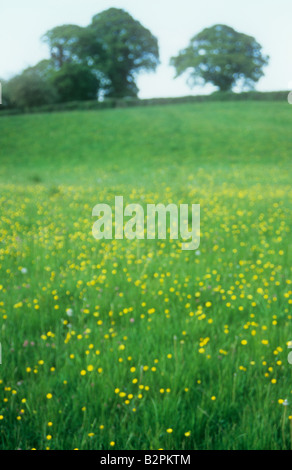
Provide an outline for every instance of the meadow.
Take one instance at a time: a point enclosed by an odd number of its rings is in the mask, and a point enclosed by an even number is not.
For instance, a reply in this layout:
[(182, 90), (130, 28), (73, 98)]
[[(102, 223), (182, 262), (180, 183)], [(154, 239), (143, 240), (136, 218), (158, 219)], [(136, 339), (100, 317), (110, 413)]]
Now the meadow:
[[(116, 450), (265, 449), (292, 449), (292, 365), (288, 360), (292, 321), (291, 232), (292, 225), (291, 140), (292, 111), (287, 102), (249, 102), (187, 104), (95, 111), (80, 111), (0, 117), (0, 340), (2, 348), (2, 363), (0, 367), (0, 449), (112, 449)], [(201, 244), (196, 251), (182, 251), (180, 240), (95, 240), (92, 235), (92, 208), (99, 203), (113, 204), (116, 195), (124, 196), (125, 203), (201, 204)]]

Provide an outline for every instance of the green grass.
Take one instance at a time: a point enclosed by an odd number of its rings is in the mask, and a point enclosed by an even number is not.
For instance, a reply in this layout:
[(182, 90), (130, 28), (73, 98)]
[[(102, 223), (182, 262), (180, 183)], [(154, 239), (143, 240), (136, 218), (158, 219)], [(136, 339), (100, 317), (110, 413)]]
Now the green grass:
[[(0, 191), (1, 214), (0, 237), (0, 341), (2, 345), (2, 364), (0, 370), (0, 449), (6, 449), (235, 449), (292, 449), (292, 366), (288, 361), (292, 314), (291, 243), (292, 202), (291, 179), (291, 108), (285, 103), (251, 102), (229, 102), (65, 113), (7, 116), (0, 119)], [(124, 195), (125, 203), (201, 204), (201, 244), (197, 251), (182, 251), (179, 240), (95, 240), (92, 235), (92, 208), (99, 203), (114, 205), (115, 195)]]

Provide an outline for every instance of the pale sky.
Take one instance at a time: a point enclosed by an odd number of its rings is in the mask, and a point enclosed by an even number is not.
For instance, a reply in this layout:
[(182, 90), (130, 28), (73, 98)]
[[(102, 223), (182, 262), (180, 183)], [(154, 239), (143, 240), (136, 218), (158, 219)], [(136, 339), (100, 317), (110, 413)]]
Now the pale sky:
[(0, 78), (7, 79), (43, 59), (49, 57), (48, 47), (39, 40), (47, 30), (62, 24), (75, 24), (86, 27), (91, 21), (92, 16), (111, 7), (122, 8), (129, 13), (158, 38), (161, 64), (155, 73), (149, 73), (139, 76), (137, 83), (140, 90), (139, 98), (183, 96), (208, 93), (214, 90), (211, 86), (190, 89), (186, 83), (186, 75), (174, 80), (175, 71), (169, 64), (169, 59), (187, 46), (191, 38), (205, 28), (219, 23), (228, 25), (241, 32), (253, 36), (263, 47), (263, 52), (270, 56), (270, 64), (265, 69), (265, 75), (255, 87), (258, 91), (292, 90), (292, 4), (291, 0), (153, 0), (0, 0)]

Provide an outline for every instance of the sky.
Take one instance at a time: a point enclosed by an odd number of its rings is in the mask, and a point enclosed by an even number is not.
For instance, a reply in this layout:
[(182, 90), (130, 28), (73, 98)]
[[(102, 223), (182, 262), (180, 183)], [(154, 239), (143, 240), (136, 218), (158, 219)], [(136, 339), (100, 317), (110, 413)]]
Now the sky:
[(232, 27), (238, 31), (254, 37), (263, 47), (263, 53), (270, 56), (269, 66), (264, 69), (265, 75), (256, 85), (256, 91), (292, 90), (292, 4), (291, 0), (165, 0), (11, 0), (2, 1), (0, 8), (0, 78), (7, 79), (45, 58), (49, 58), (48, 46), (41, 42), (41, 36), (49, 29), (64, 24), (75, 24), (86, 27), (91, 21), (92, 16), (111, 7), (122, 8), (152, 32), (158, 39), (161, 63), (155, 72), (141, 74), (137, 81), (140, 98), (167, 97), (206, 94), (216, 90), (210, 85), (190, 89), (186, 82), (186, 74), (174, 80), (175, 70), (169, 64), (169, 60), (188, 45), (191, 38), (205, 28), (218, 24), (225, 24)]

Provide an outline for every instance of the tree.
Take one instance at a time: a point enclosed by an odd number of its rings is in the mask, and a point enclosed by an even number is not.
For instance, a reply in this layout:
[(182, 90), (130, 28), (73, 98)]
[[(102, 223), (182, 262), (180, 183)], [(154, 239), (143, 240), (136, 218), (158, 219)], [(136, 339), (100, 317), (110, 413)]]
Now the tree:
[(90, 25), (83, 28), (72, 24), (59, 26), (47, 31), (43, 38), (50, 48), (51, 58), (54, 63), (56, 70), (62, 70), (65, 64), (72, 63), (81, 64), (93, 73), (103, 88), (105, 95), (114, 97), (137, 96), (138, 90), (136, 83), (137, 74), (142, 71), (155, 70), (159, 62), (158, 42), (148, 29), (143, 26), (129, 14), (121, 9), (111, 8), (94, 16)]
[(52, 61), (57, 69), (61, 69), (65, 63), (75, 61), (79, 61), (79, 50), (78, 45), (84, 31), (84, 28), (74, 25), (66, 25), (58, 26), (46, 32), (42, 37), (43, 42), (47, 43), (49, 47)]
[(138, 90), (136, 83), (136, 77), (139, 72), (146, 71), (155, 70), (159, 62), (158, 42), (149, 30), (144, 27), (128, 13), (121, 9), (111, 8), (94, 16), (91, 23), (88, 27), (89, 39), (86, 52), (83, 53), (83, 57), (86, 55), (93, 65), (95, 69), (103, 73), (105, 80), (107, 96), (119, 97), (132, 96), (137, 96)]
[(26, 69), (20, 74), (14, 77), (6, 83), (7, 100), (11, 106), (18, 108), (23, 108), (39, 106), (56, 102), (57, 98), (57, 93), (52, 84), (44, 73), (45, 65), (46, 61), (42, 61), (40, 66), (30, 67)]
[[(87, 29), (74, 25), (69, 24), (56, 27), (48, 31), (43, 35), (42, 40), (48, 44), (51, 56), (51, 62), (53, 65), (53, 72), (50, 78), (58, 94), (58, 102), (76, 101), (96, 99), (100, 85), (101, 80), (98, 76), (98, 72), (95, 72), (92, 67), (93, 62), (88, 55), (89, 53), (88, 49), (92, 52), (90, 45), (92, 39)], [(98, 49), (101, 50), (101, 44)], [(97, 53), (97, 47), (94, 52)]]
[(263, 67), (268, 64), (268, 57), (262, 54), (262, 48), (253, 37), (238, 32), (228, 26), (219, 24), (205, 29), (197, 35), (192, 38), (188, 47), (180, 52), (176, 57), (172, 57), (170, 63), (176, 70), (176, 77), (181, 76), (185, 71), (190, 71), (190, 84), (210, 83), (218, 87), (220, 91), (228, 91), (232, 89), (234, 85), (240, 81), (246, 86), (250, 88), (263, 76)]
[(62, 102), (92, 100), (97, 99), (98, 90), (99, 88), (99, 81), (93, 72), (86, 65), (75, 63), (65, 63), (61, 69), (55, 72), (52, 78), (52, 83), (58, 94), (58, 101)]

